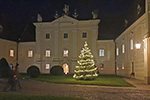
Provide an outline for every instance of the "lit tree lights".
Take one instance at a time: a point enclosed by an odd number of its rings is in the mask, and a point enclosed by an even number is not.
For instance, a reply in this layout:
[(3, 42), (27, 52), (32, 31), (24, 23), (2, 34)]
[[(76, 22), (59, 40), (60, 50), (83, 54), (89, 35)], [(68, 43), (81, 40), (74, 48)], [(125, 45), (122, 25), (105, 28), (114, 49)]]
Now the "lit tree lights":
[(94, 59), (93, 61), (93, 56), (90, 49), (89, 48), (87, 43), (85, 40), (84, 49), (83, 47), (79, 56), (79, 60), (76, 62), (78, 63), (77, 66), (76, 66), (74, 71), (75, 73), (73, 77), (73, 78), (77, 79), (86, 80), (90, 80), (94, 79), (98, 76), (97, 72), (97, 68), (95, 66)]

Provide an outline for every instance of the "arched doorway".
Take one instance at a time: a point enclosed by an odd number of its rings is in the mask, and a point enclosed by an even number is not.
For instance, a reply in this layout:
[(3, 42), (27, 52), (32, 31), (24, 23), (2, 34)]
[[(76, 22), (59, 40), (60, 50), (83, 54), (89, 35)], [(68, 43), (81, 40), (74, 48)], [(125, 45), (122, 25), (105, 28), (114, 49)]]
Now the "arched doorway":
[(31, 76), (33, 78), (37, 78), (40, 74), (40, 70), (37, 66), (31, 65), (33, 66), (28, 67), (27, 72), (27, 74)]
[(64, 63), (66, 64), (63, 64), (63, 69), (65, 74), (68, 74), (69, 72), (69, 68), (68, 64)]

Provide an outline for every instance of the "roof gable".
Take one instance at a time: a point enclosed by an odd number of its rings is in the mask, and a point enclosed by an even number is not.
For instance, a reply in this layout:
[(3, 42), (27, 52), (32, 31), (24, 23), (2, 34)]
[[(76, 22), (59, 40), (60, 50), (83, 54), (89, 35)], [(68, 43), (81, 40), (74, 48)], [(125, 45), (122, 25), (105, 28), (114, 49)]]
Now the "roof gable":
[(63, 15), (63, 16), (51, 22), (52, 23), (68, 23), (77, 22), (79, 21), (75, 19), (66, 15)]

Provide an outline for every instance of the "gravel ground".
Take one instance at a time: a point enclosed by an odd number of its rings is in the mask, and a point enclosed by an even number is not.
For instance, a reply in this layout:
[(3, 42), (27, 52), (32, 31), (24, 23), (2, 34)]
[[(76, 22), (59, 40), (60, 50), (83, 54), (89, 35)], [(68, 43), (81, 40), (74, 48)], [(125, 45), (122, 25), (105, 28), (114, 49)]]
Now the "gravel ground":
[[(146, 85), (140, 81), (139, 80), (131, 79), (124, 79), (127, 81), (131, 83), (137, 87), (118, 87), (104, 86), (86, 85), (81, 85), (63, 84), (56, 84), (52, 83), (42, 82), (31, 80), (21, 80), (22, 88), (21, 90), (13, 91), (7, 91), (7, 93), (13, 93), (26, 94), (43, 95), (60, 96), (67, 96), (74, 97), (83, 98), (87, 100), (150, 100), (150, 85)], [(8, 80), (0, 79), (0, 89), (1, 93), (4, 91), (2, 91), (6, 84), (6, 81)]]

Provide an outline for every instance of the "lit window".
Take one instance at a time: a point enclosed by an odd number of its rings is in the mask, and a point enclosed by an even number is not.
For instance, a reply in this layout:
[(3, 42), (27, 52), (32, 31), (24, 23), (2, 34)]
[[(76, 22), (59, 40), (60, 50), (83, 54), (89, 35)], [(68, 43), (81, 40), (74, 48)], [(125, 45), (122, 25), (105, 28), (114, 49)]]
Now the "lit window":
[(33, 51), (31, 50), (29, 51), (28, 52), (28, 57), (33, 57)]
[(46, 34), (46, 39), (50, 39), (50, 34)]
[(125, 45), (123, 43), (122, 48), (122, 53), (125, 53)]
[(45, 69), (48, 70), (50, 69), (50, 64), (46, 64)]
[(14, 50), (10, 50), (10, 57), (14, 57)]
[(99, 49), (99, 56), (104, 56), (104, 49)]
[(68, 33), (64, 33), (64, 38), (68, 38)]
[(82, 34), (82, 38), (86, 38), (87, 37), (87, 33), (85, 32), (83, 33)]
[(68, 57), (68, 50), (64, 50), (64, 57)]
[(134, 44), (133, 43), (133, 39), (129, 42), (131, 42), (131, 50), (133, 50)]
[(119, 53), (119, 48), (117, 48), (116, 50), (116, 54), (118, 57)]
[(122, 64), (122, 68), (124, 71), (125, 67), (124, 69), (124, 64)]
[(50, 50), (46, 50), (46, 57), (50, 57)]
[(117, 67), (117, 70), (119, 70), (119, 67)]
[(68, 64), (63, 64), (63, 69), (65, 74), (68, 74), (69, 72), (69, 68)]

